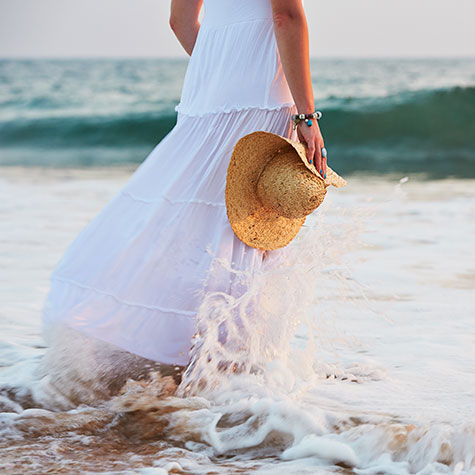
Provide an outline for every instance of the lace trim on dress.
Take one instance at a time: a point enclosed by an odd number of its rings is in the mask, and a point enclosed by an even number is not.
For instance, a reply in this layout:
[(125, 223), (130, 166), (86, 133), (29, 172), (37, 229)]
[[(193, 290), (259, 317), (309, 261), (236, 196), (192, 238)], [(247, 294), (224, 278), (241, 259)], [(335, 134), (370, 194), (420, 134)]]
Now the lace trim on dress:
[(142, 202), (147, 204), (151, 204), (156, 203), (162, 200), (165, 200), (171, 204), (190, 204), (188, 203), (197, 204), (201, 204), (209, 206), (223, 207), (226, 205), (223, 203), (216, 203), (203, 200), (191, 199), (173, 200), (165, 196), (160, 196), (159, 198), (150, 200), (137, 197), (127, 191), (121, 190), (120, 193), (129, 197), (135, 201)]
[(253, 109), (257, 110), (274, 111), (278, 111), (282, 110), (286, 108), (292, 108), (296, 105), (293, 103), (284, 103), (277, 106), (271, 107), (256, 106), (234, 107), (225, 107), (212, 110), (214, 111), (196, 112), (187, 112), (185, 107), (180, 107), (180, 103), (175, 107), (175, 111), (184, 116), (193, 117), (204, 117), (209, 115), (222, 114), (226, 114), (235, 112), (248, 111)]

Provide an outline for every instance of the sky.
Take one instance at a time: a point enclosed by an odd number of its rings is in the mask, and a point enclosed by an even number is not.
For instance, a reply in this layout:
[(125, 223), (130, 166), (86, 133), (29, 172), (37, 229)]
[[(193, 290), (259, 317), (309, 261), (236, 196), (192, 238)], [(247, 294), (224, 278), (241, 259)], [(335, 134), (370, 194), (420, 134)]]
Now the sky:
[[(187, 57), (168, 26), (170, 0), (0, 0), (0, 57)], [(310, 56), (315, 57), (440, 57), (475, 56), (475, 0), (304, 0), (310, 32)]]

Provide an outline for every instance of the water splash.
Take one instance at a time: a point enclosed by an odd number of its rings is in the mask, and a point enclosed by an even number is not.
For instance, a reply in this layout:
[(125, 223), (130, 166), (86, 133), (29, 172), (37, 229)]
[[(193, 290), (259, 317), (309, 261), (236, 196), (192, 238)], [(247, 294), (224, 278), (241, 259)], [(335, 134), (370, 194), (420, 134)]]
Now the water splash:
[[(379, 405), (401, 384), (388, 368), (358, 356), (366, 347), (338, 325), (362, 314), (366, 319), (386, 316), (372, 299), (369, 288), (359, 283), (351, 268), (357, 266), (358, 250), (369, 245), (360, 236), (376, 211), (375, 206), (341, 208), (328, 199), (298, 236), (295, 248), (269, 261), (253, 275), (232, 271), (246, 290), (236, 298), (217, 293), (208, 295), (199, 313), (200, 335), (193, 354), (193, 361), (177, 391), (174, 379), (163, 375), (145, 361), (75, 334), (59, 334), (57, 345), (44, 360), (33, 384), (20, 386), (25, 399), (18, 392), (9, 399), (17, 404), (0, 416), (4, 436), (0, 449), (6, 456), (3, 468), (12, 471), (16, 468), (48, 467), (52, 459), (81, 471), (109, 470), (120, 473), (152, 466), (159, 470), (199, 473), (261, 470), (273, 473), (323, 473), (349, 471), (364, 474), (385, 473), (447, 473), (470, 474), (475, 470), (475, 429), (472, 424), (434, 422), (428, 417), (410, 419)], [(396, 186), (384, 199), (403, 200), (405, 190)], [(351, 348), (352, 360), (337, 357), (343, 347)], [(374, 393), (375, 406), (361, 405), (361, 399)], [(215, 261), (216, 270), (228, 264)], [(224, 337), (221, 325), (227, 323)], [(81, 460), (73, 458), (80, 452)]]
[(253, 272), (235, 269), (226, 261), (216, 257), (212, 263), (209, 280), (223, 268), (232, 275), (244, 291), (236, 296), (220, 292), (207, 292), (204, 296), (197, 317), (198, 332), (194, 339), (190, 362), (177, 393), (181, 396), (196, 394), (204, 394), (217, 389), (228, 376), (236, 373), (264, 377), (270, 367), (290, 368), (305, 379), (314, 374), (313, 357), (317, 345), (316, 336), (321, 333), (318, 322), (326, 320), (327, 316), (321, 315), (320, 301), (325, 299), (325, 292), (333, 285), (343, 296), (354, 283), (346, 279), (344, 266), (341, 265), (341, 256), (358, 245), (358, 228), (353, 220), (350, 226), (340, 223), (336, 225), (325, 219), (326, 202), (315, 217), (310, 217), (293, 244), (281, 252), (270, 253), (265, 259), (261, 269)]

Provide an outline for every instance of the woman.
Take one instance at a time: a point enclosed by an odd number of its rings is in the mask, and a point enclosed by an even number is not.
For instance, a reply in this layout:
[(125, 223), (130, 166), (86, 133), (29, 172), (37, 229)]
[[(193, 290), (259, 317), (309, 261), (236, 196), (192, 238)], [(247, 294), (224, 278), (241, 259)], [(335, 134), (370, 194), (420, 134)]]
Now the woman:
[[(295, 139), (291, 119), (292, 113), (314, 113), (314, 101), (310, 75), (307, 24), (301, 0), (204, 0), (205, 18), (199, 24), (199, 14), (203, 0), (172, 0), (170, 25), (183, 47), (191, 56), (184, 83), (176, 126), (154, 149), (125, 185), (90, 223), (80, 232), (56, 266), (51, 276), (51, 289), (44, 308), (44, 322), (47, 337), (57, 328), (67, 327), (152, 361), (183, 367), (188, 363), (192, 337), (195, 332), (195, 317), (204, 292), (215, 290), (232, 294), (239, 291), (237, 283), (224, 270), (207, 279), (213, 257), (224, 259), (238, 269), (255, 270), (262, 264), (265, 252), (245, 246), (234, 234), (227, 219), (224, 198), (226, 170), (233, 147), (242, 136), (258, 130), (264, 130)], [(312, 126), (300, 121), (296, 132), (300, 140), (308, 143), (308, 159), (325, 175), (326, 163), (320, 154), (324, 143), (317, 123)]]

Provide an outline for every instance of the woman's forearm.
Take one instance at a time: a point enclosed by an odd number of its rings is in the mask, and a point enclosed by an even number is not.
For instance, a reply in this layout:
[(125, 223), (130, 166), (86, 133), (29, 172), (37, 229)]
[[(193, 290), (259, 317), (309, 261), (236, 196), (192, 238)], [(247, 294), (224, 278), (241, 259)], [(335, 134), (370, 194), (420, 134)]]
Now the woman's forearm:
[(191, 56), (196, 40), (200, 26), (198, 19), (199, 14), (203, 1), (201, 0), (172, 0), (169, 24), (175, 35), (187, 53)]
[[(313, 113), (315, 105), (310, 70), (309, 47), (309, 37), (307, 21), (301, 0), (271, 0), (274, 23), (274, 30), (284, 72), (297, 108), (297, 112), (306, 114)], [(316, 169), (322, 177), (326, 178), (326, 157), (321, 156), (324, 142), (317, 120), (310, 124), (302, 121), (297, 126), (297, 135), (300, 141), (307, 144), (307, 158), (310, 164), (314, 163)]]
[(309, 36), (307, 23), (303, 7), (300, 9), (286, 12), (274, 13), (274, 29), (278, 48), (285, 75), (295, 103), (299, 113), (312, 113), (315, 109), (313, 90), (309, 62)]

